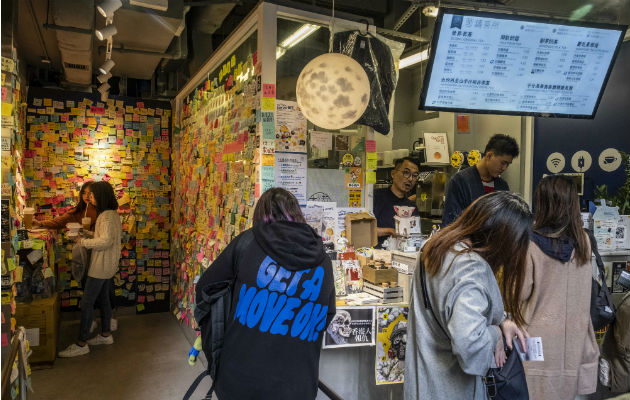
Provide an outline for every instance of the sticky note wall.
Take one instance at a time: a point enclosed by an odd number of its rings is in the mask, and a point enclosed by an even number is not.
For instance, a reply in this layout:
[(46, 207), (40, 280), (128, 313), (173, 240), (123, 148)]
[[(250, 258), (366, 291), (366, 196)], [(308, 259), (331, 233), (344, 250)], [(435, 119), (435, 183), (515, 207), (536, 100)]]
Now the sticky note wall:
[[(169, 103), (125, 98), (110, 99), (103, 104), (98, 97), (82, 93), (32, 88), (29, 92), (26, 120), (27, 140), (25, 155), (25, 174), (29, 205), (36, 207), (37, 213), (49, 218), (62, 214), (74, 205), (81, 185), (85, 181), (107, 181), (113, 186), (118, 199), (123, 226), (122, 251), (120, 270), (114, 278), (115, 292), (119, 305), (135, 305), (138, 312), (163, 311), (168, 310), (170, 282), (169, 238), (170, 222), (170, 136), (171, 112)], [(57, 256), (58, 284), (65, 289), (62, 295), (62, 309), (76, 308), (82, 294), (82, 283), (72, 280), (69, 260), (71, 244), (63, 243), (61, 247), (66, 250)]]
[(173, 210), (172, 257), (176, 271), (175, 284), (173, 288), (174, 314), (187, 325), (194, 327), (193, 309), (195, 283), (203, 272), (234, 237), (249, 227), (254, 204), (257, 173), (256, 109), (260, 108), (258, 94), (260, 90), (259, 81), (254, 71), (253, 60), (251, 54), (243, 63), (232, 62), (229, 70), (220, 72), (226, 84), (216, 85), (217, 80), (204, 82), (184, 103), (181, 128), (175, 131), (173, 138)]

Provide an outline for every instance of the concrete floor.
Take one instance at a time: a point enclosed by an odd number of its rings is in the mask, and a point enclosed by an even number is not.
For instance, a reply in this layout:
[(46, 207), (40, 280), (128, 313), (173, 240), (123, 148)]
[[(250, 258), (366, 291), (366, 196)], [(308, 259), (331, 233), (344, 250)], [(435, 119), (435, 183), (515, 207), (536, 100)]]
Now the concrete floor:
[[(132, 399), (163, 400), (181, 399), (191, 383), (205, 367), (199, 361), (194, 367), (188, 366), (187, 357), (190, 346), (174, 316), (169, 313), (118, 316), (119, 328), (114, 334), (114, 345), (91, 346), (89, 355), (68, 359), (57, 358), (52, 369), (32, 370), (32, 383), (34, 392), (29, 394), (30, 400), (89, 400)], [(63, 349), (75, 340), (79, 327), (79, 321), (62, 321), (60, 332), (59, 349)], [(210, 384), (209, 377), (204, 379), (191, 399), (202, 399)]]

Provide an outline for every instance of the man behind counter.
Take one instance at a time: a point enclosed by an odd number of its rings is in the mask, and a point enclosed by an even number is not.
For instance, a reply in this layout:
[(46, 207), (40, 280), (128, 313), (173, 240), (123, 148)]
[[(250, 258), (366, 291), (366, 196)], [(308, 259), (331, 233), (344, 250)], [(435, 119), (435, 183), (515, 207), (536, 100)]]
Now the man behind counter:
[(374, 191), (374, 214), (377, 220), (377, 225), (378, 247), (380, 248), (387, 237), (396, 234), (394, 217), (396, 214), (393, 206), (406, 206), (415, 207), (413, 215), (419, 215), (416, 204), (407, 198), (411, 190), (415, 188), (419, 173), (419, 167), (416, 160), (410, 157), (404, 157), (395, 161), (395, 166), (391, 173), (393, 184), (388, 188), (378, 189)]
[(483, 157), (477, 165), (460, 171), (453, 176), (448, 186), (442, 218), (442, 227), (449, 225), (474, 201), (485, 194), (497, 191), (510, 191), (507, 182), (500, 177), (518, 155), (519, 151), (518, 145), (512, 137), (502, 134), (492, 136), (486, 146)]

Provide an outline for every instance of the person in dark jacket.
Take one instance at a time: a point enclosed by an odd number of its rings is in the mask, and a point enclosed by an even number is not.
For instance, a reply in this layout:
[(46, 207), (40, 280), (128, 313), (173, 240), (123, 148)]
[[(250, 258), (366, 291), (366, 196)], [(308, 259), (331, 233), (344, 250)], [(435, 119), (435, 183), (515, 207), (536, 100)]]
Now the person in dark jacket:
[[(226, 328), (222, 353), (218, 363), (215, 391), (219, 400), (240, 399), (315, 399), (317, 392), (320, 348), (325, 330), (335, 314), (335, 296), (333, 275), (331, 262), (324, 250), (321, 237), (306, 223), (296, 198), (289, 192), (280, 188), (271, 188), (260, 197), (254, 211), (253, 226), (235, 238), (202, 275), (196, 287), (196, 301), (200, 302), (203, 288), (212, 283), (235, 280), (231, 310)], [(234, 250), (238, 248), (246, 249), (239, 254)]]
[(485, 194), (501, 190), (506, 191), (510, 190), (507, 182), (500, 177), (518, 155), (519, 151), (518, 143), (511, 137), (503, 134), (495, 134), (489, 141), (486, 146), (483, 157), (477, 165), (460, 171), (452, 177), (447, 190), (442, 219), (442, 227), (447, 226), (460, 216), (464, 210), (478, 198)]

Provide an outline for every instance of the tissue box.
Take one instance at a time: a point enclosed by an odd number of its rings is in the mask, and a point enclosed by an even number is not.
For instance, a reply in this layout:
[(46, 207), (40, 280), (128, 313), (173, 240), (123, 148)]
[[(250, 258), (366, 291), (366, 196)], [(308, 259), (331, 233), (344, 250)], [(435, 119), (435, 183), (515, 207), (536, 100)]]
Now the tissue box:
[(396, 231), (398, 235), (402, 236), (407, 237), (412, 234), (421, 234), (420, 217), (417, 216), (405, 217), (394, 216), (395, 221)]

